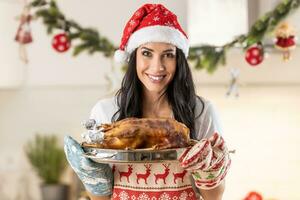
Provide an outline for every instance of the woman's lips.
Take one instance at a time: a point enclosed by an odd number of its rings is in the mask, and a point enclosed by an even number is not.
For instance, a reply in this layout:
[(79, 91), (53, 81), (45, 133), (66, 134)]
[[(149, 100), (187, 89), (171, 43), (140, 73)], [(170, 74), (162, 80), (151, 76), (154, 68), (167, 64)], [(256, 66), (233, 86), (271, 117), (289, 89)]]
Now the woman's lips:
[(165, 75), (156, 75), (146, 74), (149, 78), (151, 81), (151, 82), (155, 83), (159, 83), (163, 81), (162, 80), (167, 76)]

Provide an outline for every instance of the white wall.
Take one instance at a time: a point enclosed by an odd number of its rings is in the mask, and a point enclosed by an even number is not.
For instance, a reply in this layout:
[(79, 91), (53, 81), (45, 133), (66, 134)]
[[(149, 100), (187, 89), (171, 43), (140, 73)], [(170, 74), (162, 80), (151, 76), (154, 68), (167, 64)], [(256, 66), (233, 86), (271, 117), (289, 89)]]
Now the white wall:
[[(248, 6), (247, 0), (225, 0), (221, 1), (217, 0), (212, 0), (208, 1), (204, 0), (188, 0), (188, 33), (191, 45), (199, 45), (203, 44), (218, 45), (223, 45), (230, 41), (234, 39), (237, 35), (244, 34), (248, 31)], [(222, 34), (219, 34), (221, 30)]]
[(18, 59), (18, 45), (13, 42), (17, 28), (17, 22), (15, 18), (20, 11), (20, 7), (15, 0), (15, 3), (11, 3), (8, 1), (0, 1), (0, 31), (1, 35), (0, 40), (0, 61), (1, 59), (0, 68), (0, 88), (11, 88), (20, 86), (23, 78), (24, 68), (22, 64)]
[(261, 193), (265, 199), (282, 199), (295, 200), (300, 199), (298, 184), (300, 176), (299, 169), (300, 165), (300, 161), (298, 153), (300, 150), (299, 144), (300, 140), (300, 114), (300, 86), (264, 86), (260, 85), (256, 86), (245, 86), (240, 89), (240, 99), (223, 97), (226, 91), (226, 87), (210, 86), (203, 86), (199, 85), (198, 93), (207, 97), (216, 104), (221, 116), (225, 138), (228, 143), (229, 149), (235, 149), (236, 153), (232, 155), (232, 166), (226, 180), (227, 184), (224, 199), (227, 200), (239, 200), (244, 198), (248, 192), (253, 190)]
[[(211, 100), (219, 110), (224, 128), (225, 136), (230, 148), (238, 150), (233, 157), (233, 164), (227, 180), (227, 188), (224, 200), (235, 200), (242, 199), (249, 190), (257, 190), (263, 193), (266, 198), (297, 200), (300, 198), (297, 185), (300, 174), (297, 170), (300, 166), (299, 156), (294, 153), (299, 151), (300, 107), (298, 102), (300, 101), (299, 70), (300, 53), (298, 49), (294, 53), (292, 61), (286, 63), (282, 62), (279, 54), (272, 54), (260, 67), (252, 68), (245, 64), (242, 54), (235, 50), (229, 54), (228, 65), (219, 69), (214, 75), (208, 75), (204, 72), (195, 72), (198, 94)], [(71, 52), (64, 54), (58, 54), (50, 47), (51, 37), (46, 35), (44, 27), (38, 21), (32, 24), (34, 42), (28, 48), (30, 62), (29, 66), (23, 66), (17, 58), (17, 45), (12, 41), (18, 24), (12, 17), (22, 10), (19, 4), (2, 1), (0, 5), (0, 13), (5, 19), (1, 18), (0, 39), (0, 66), (19, 67), (19, 71), (25, 69), (24, 84), (15, 89), (0, 89), (0, 200), (25, 199), (29, 194), (31, 200), (41, 199), (38, 188), (39, 181), (23, 155), (23, 146), (36, 132), (47, 133), (57, 133), (61, 138), (66, 134), (70, 134), (79, 140), (82, 131), (81, 122), (88, 117), (90, 109), (98, 99), (109, 96), (107, 83), (103, 77), (110, 69), (110, 63), (99, 54), (93, 56), (81, 55), (76, 58), (71, 58)], [(57, 2), (67, 16), (77, 21), (84, 26), (93, 26), (117, 44), (124, 24), (134, 10), (146, 1), (117, 0), (109, 1), (88, 1), (84, 4), (78, 0), (67, 0)], [(243, 85), (240, 90), (240, 99), (225, 98), (229, 76), (229, 67), (238, 67), (241, 71), (240, 79)], [(186, 30), (186, 4), (184, 0), (176, 1), (151, 1), (162, 2), (177, 14), (182, 25)], [(64, 181), (71, 182), (67, 175)]]

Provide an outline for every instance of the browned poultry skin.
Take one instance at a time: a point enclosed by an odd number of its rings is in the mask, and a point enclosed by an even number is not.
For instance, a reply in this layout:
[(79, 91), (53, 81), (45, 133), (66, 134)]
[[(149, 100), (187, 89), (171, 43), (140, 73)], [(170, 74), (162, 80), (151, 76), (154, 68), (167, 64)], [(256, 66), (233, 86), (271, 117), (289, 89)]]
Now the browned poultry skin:
[(101, 128), (104, 133), (104, 139), (102, 143), (96, 144), (83, 144), (83, 146), (95, 147), (99, 148), (112, 149), (136, 149), (145, 148), (160, 149), (175, 148), (184, 147), (188, 146), (189, 140), (189, 129), (182, 123), (176, 121), (176, 120), (168, 118), (126, 118), (128, 119), (121, 120), (111, 124), (103, 124), (98, 128)]

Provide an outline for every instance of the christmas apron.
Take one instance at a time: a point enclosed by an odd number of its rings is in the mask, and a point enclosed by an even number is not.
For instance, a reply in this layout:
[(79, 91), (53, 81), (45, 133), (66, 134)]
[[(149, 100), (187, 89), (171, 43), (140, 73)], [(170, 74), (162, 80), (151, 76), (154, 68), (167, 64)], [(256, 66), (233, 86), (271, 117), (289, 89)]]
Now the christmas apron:
[(190, 177), (190, 173), (182, 168), (178, 162), (168, 162), (164, 163), (149, 163), (145, 164), (141, 163), (133, 164), (116, 164), (112, 166), (113, 171), (114, 175), (114, 188), (112, 198), (114, 200), (183, 200), (196, 200), (196, 194), (193, 190)]

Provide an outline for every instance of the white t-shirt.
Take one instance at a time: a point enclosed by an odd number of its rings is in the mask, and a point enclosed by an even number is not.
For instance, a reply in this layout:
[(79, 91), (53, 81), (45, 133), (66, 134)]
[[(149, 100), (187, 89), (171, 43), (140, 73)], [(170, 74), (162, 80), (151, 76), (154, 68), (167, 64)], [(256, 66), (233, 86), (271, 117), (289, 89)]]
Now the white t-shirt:
[[(197, 98), (195, 112), (195, 118), (201, 113), (200, 117), (196, 118), (195, 124), (196, 138), (198, 140), (205, 138), (209, 138), (213, 133), (217, 132), (221, 135), (223, 135), (218, 113), (212, 103), (202, 97), (199, 98), (201, 99)], [(115, 96), (110, 98), (99, 100), (93, 108), (90, 114), (90, 119), (94, 119), (98, 124), (105, 123), (111, 123), (112, 117), (118, 109)]]

